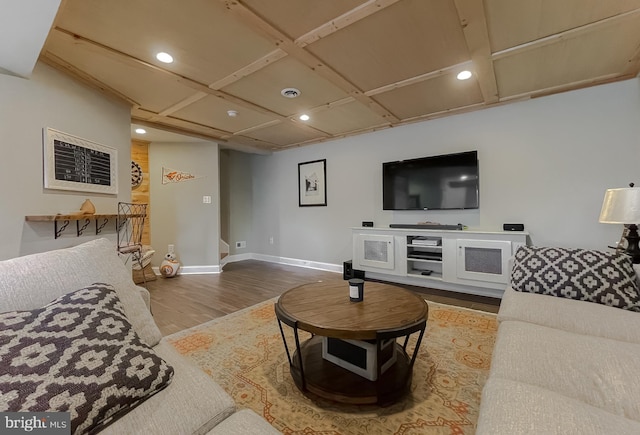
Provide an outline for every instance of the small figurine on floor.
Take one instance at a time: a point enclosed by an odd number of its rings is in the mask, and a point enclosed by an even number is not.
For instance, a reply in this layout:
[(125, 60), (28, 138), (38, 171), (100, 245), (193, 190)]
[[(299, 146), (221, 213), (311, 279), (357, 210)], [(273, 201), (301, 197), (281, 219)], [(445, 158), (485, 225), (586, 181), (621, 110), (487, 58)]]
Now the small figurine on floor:
[(175, 253), (169, 251), (164, 257), (164, 259), (161, 264), (160, 268), (160, 272), (163, 277), (167, 278), (176, 276), (177, 273), (180, 266), (180, 263), (177, 261)]

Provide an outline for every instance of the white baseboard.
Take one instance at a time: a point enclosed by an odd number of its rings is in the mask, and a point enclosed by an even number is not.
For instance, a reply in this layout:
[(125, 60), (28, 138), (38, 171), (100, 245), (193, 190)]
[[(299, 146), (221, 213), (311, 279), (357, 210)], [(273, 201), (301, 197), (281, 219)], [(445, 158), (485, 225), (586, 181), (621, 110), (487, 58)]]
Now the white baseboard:
[[(221, 267), (217, 265), (210, 266), (180, 266), (177, 275), (203, 274), (216, 274), (221, 272)], [(157, 276), (161, 276), (160, 272), (159, 267), (153, 267), (152, 270)]]
[(296, 266), (332, 272), (343, 274), (343, 266), (341, 265), (304, 260), (275, 256), (260, 254), (252, 254), (253, 259), (262, 261)]
[(243, 254), (239, 254), (229, 255), (225, 257), (226, 263), (229, 263), (241, 261), (253, 259), (253, 254), (247, 253)]
[[(334, 264), (297, 259), (261, 254), (245, 253), (247, 254), (236, 254), (227, 256), (221, 261), (221, 265), (201, 266), (181, 266), (178, 271), (178, 275), (200, 274), (214, 274), (222, 272), (224, 264), (247, 260), (256, 260), (274, 263), (289, 265), (333, 272), (343, 274), (343, 266)], [(152, 267), (154, 273), (159, 276), (161, 275), (158, 267)]]

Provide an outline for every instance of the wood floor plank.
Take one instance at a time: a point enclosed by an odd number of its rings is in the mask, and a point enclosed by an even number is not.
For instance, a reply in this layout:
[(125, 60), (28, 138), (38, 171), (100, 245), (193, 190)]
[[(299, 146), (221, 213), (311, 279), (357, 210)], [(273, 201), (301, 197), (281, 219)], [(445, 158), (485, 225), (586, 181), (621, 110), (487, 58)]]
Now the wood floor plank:
[[(147, 283), (147, 287), (151, 294), (151, 305), (154, 318), (163, 335), (168, 335), (226, 315), (278, 296), (284, 292), (299, 285), (312, 282), (333, 280), (342, 281), (342, 275), (337, 273), (253, 260), (247, 260), (226, 264), (223, 272), (219, 274), (193, 275), (181, 275), (171, 278), (161, 278)], [(427, 300), (490, 312), (498, 312), (500, 299), (490, 298), (463, 294), (419, 287), (400, 285), (421, 295)], [(345, 283), (345, 295), (348, 290)]]

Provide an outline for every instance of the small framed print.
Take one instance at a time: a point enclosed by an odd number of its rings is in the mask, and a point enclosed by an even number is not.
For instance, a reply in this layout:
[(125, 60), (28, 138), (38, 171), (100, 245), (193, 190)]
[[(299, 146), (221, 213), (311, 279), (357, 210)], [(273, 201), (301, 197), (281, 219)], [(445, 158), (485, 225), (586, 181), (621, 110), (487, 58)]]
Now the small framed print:
[(327, 206), (326, 179), (326, 159), (298, 163), (299, 193), (299, 207), (310, 206)]

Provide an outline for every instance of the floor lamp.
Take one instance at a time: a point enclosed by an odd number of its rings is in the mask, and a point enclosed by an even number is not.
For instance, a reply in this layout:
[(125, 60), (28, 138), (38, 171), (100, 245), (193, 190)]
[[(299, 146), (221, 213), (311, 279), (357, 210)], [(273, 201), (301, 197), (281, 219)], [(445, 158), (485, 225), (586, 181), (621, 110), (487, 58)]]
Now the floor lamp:
[(630, 255), (634, 264), (640, 264), (640, 257), (639, 238), (637, 223), (640, 222), (640, 188), (633, 188), (634, 184), (630, 182), (630, 187), (626, 188), (608, 189), (605, 194), (599, 221), (600, 223), (623, 224), (628, 228), (628, 233), (625, 237), (628, 242), (627, 247), (625, 252)]

